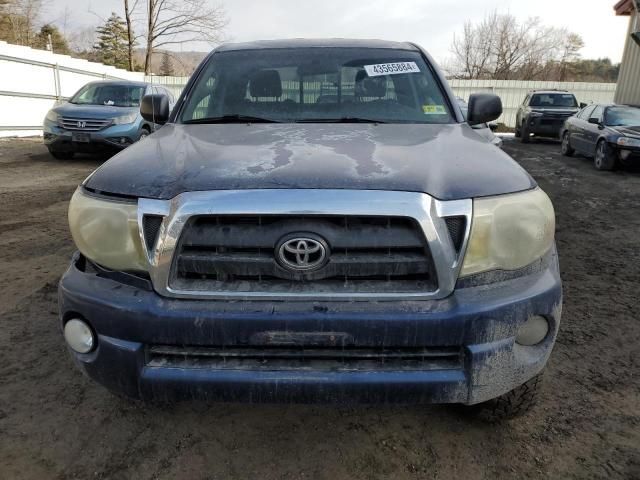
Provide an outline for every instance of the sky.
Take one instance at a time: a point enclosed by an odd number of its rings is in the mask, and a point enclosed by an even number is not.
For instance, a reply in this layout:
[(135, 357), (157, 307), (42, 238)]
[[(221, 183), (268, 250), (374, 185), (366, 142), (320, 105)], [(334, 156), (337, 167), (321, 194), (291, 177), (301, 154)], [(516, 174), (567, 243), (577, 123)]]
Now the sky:
[[(545, 25), (567, 28), (583, 37), (585, 46), (581, 52), (583, 58), (609, 57), (615, 62), (621, 61), (628, 24), (628, 17), (616, 17), (613, 10), (614, 0), (354, 0), (209, 0), (224, 5), (230, 20), (225, 34), (231, 41), (284, 38), (318, 38), (331, 37), (354, 38), (376, 38), (416, 42), (426, 48), (438, 62), (445, 62), (451, 56), (450, 49), (454, 34), (461, 31), (465, 21), (478, 21), (496, 9), (500, 13), (509, 13), (522, 20), (535, 16), (540, 17)], [(50, 0), (43, 19), (66, 25), (66, 31), (96, 26), (101, 18), (107, 18), (113, 10), (121, 15), (123, 0)], [(184, 50), (209, 51), (211, 47), (203, 43), (183, 45)]]

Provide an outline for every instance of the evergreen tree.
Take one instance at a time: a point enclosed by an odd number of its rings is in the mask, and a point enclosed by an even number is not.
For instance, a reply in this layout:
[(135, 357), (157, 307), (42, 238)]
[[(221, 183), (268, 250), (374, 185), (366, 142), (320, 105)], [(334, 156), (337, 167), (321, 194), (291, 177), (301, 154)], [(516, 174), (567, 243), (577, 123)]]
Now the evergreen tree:
[[(53, 52), (59, 54), (70, 54), (70, 49), (67, 40), (55, 25), (45, 24), (35, 36), (33, 44), (34, 47), (40, 49), (48, 49), (51, 47)], [(51, 44), (49, 44), (49, 35), (51, 38)]]
[(102, 63), (124, 69), (128, 68), (128, 39), (126, 23), (118, 14), (112, 13), (105, 25), (96, 29), (98, 40), (94, 48), (98, 58)]
[(165, 76), (171, 76), (175, 75), (175, 72), (172, 60), (168, 52), (163, 52), (161, 64), (160, 69), (160, 75)]

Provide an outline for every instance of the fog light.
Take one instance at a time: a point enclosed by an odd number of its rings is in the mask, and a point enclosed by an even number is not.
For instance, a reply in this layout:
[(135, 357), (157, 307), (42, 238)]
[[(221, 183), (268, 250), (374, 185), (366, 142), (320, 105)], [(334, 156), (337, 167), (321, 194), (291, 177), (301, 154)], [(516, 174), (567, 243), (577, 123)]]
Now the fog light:
[(532, 316), (523, 324), (519, 328), (516, 338), (516, 342), (521, 345), (528, 346), (536, 345), (537, 344), (544, 340), (549, 330), (549, 325), (545, 317), (539, 316)]
[(89, 353), (94, 347), (96, 342), (93, 332), (87, 323), (79, 319), (71, 319), (64, 325), (64, 337), (69, 346), (76, 352), (84, 354), (85, 353)]

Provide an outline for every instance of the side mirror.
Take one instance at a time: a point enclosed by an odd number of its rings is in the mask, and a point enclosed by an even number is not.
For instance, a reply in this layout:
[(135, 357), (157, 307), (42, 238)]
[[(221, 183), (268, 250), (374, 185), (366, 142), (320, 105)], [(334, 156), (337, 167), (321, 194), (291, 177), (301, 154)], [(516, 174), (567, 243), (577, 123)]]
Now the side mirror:
[(170, 114), (169, 103), (169, 99), (167, 95), (159, 94), (152, 94), (146, 95), (142, 98), (140, 109), (141, 116), (146, 120), (155, 124), (165, 124), (168, 120)]
[(586, 103), (582, 102), (579, 104), (579, 108), (582, 109), (586, 108), (588, 105)]
[(468, 113), (467, 118), (469, 125), (475, 125), (483, 123), (487, 123), (497, 119), (502, 113), (502, 103), (500, 97), (490, 94), (472, 94), (469, 99), (468, 108)]
[(600, 122), (599, 118), (595, 117), (592, 117), (588, 119), (588, 123), (598, 125), (600, 124)]

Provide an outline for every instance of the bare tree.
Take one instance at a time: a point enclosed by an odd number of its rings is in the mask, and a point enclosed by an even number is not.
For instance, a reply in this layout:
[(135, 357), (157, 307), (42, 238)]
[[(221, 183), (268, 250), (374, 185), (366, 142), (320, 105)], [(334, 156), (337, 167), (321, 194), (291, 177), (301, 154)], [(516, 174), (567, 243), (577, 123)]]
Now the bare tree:
[(156, 50), (162, 47), (196, 41), (206, 41), (212, 43), (217, 43), (223, 39), (223, 31), (227, 24), (226, 14), (222, 6), (209, 6), (206, 0), (148, 0), (145, 73), (150, 74), (152, 56)]
[(474, 79), (484, 78), (505, 80), (512, 79), (532, 79), (549, 74), (557, 64), (577, 59), (578, 52), (582, 46), (582, 39), (576, 34), (571, 33), (564, 29), (543, 26), (538, 17), (519, 22), (513, 15), (504, 15), (494, 12), (476, 24), (466, 23), (461, 36), (454, 36), (452, 47), (456, 76)]
[(493, 19), (485, 19), (479, 27), (475, 27), (470, 21), (465, 24), (462, 38), (454, 36), (453, 49), (457, 62), (462, 65), (465, 75), (471, 78), (480, 78), (486, 73), (486, 69), (491, 56), (491, 36), (485, 34), (491, 30), (490, 25)]
[(96, 41), (96, 27), (85, 27), (87, 28), (77, 29), (67, 37), (71, 49), (76, 55), (81, 53), (86, 54), (91, 51)]
[(2, 8), (2, 12), (11, 31), (5, 36), (13, 43), (30, 46), (34, 41), (36, 25), (49, 0), (12, 0), (7, 2), (3, 2)]
[(561, 56), (559, 62), (559, 81), (565, 81), (569, 72), (570, 66), (576, 62), (580, 57), (579, 52), (584, 46), (584, 42), (579, 35), (572, 33), (567, 33), (561, 46)]
[(138, 0), (124, 0), (125, 19), (127, 28), (128, 57), (128, 67), (129, 71), (134, 71), (133, 50), (137, 40), (139, 37), (135, 36), (133, 28), (133, 24), (132, 17), (135, 11), (138, 4)]

